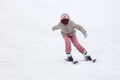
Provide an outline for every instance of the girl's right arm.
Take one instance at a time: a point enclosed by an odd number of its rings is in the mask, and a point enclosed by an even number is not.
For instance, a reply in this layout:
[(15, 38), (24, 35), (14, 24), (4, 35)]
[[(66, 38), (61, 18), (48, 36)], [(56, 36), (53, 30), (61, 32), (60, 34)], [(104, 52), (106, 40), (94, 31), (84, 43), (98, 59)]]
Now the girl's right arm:
[(54, 31), (60, 29), (60, 27), (58, 23), (57, 25), (56, 25), (52, 27), (52, 31)]

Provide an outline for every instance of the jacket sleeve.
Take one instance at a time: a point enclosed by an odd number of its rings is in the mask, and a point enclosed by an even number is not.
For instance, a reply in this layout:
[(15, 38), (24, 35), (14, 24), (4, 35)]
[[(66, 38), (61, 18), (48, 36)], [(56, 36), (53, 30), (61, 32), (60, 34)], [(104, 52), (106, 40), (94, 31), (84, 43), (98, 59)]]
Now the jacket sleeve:
[(60, 29), (60, 25), (58, 24), (52, 27), (53, 32), (54, 31)]
[(74, 28), (75, 28), (83, 33), (83, 34), (87, 32), (81, 25), (75, 24), (73, 21), (73, 24)]

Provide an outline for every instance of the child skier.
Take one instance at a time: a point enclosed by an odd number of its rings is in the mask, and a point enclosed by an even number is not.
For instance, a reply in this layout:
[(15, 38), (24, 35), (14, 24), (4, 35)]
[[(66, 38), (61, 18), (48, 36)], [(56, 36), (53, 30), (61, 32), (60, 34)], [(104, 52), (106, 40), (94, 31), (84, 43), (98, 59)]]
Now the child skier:
[(87, 61), (91, 61), (93, 59), (89, 56), (91, 55), (87, 55), (87, 51), (86, 50), (78, 41), (76, 35), (76, 30), (75, 29), (79, 30), (79, 32), (80, 30), (86, 39), (87, 35), (87, 31), (81, 26), (73, 22), (70, 18), (68, 14), (62, 14), (61, 17), (60, 22), (56, 25), (52, 27), (53, 32), (54, 31), (60, 29), (61, 29), (61, 33), (65, 42), (65, 51), (67, 55), (67, 60), (69, 61), (73, 61), (73, 58), (71, 54), (71, 41), (75, 47), (76, 47), (79, 52), (83, 54), (83, 55)]

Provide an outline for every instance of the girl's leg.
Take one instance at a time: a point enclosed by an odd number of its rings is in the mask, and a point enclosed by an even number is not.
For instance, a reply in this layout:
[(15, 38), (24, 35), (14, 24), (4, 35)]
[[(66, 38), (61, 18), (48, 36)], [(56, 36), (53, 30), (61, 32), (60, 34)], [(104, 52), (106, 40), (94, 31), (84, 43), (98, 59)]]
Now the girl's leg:
[(77, 39), (76, 34), (70, 37), (73, 44), (77, 49), (79, 52), (83, 54), (87, 52), (86, 51), (84, 47), (79, 43)]
[(63, 37), (65, 41), (65, 51), (66, 53), (70, 53), (71, 51), (71, 42), (69, 36), (63, 36)]
[(70, 55), (71, 49), (71, 41), (69, 36), (63, 36), (63, 37), (65, 41), (65, 51), (67, 55), (68, 61), (73, 61), (73, 58), (71, 54)]
[(82, 53), (85, 59), (85, 60), (89, 61), (93, 60), (92, 59), (90, 55), (87, 55), (87, 51), (85, 49), (78, 41), (76, 35), (72, 35), (74, 36), (71, 36), (71, 40), (73, 44), (78, 50), (81, 54)]

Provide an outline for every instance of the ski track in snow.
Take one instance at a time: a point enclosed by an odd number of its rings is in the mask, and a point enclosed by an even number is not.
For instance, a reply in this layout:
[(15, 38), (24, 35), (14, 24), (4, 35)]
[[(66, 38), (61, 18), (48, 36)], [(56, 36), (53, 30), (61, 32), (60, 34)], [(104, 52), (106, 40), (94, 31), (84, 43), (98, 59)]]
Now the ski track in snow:
[[(98, 1), (92, 0), (83, 0), (79, 1), (75, 0), (74, 1), (52, 0), (21, 0), (17, 1), (13, 0), (0, 0), (0, 80), (119, 80), (120, 70), (120, 50), (119, 43), (120, 37), (119, 39), (120, 30), (119, 26), (120, 16), (119, 17), (120, 12), (119, 8), (120, 8), (120, 0), (96, 0)], [(72, 19), (81, 24), (85, 25), (85, 29), (88, 30), (88, 35), (89, 35), (87, 39), (83, 39), (83, 36), (77, 30), (78, 38), (88, 51), (88, 53), (94, 58), (98, 58), (96, 63), (89, 62), (85, 62), (83, 57), (73, 46), (72, 54), (76, 60), (80, 60), (79, 64), (75, 65), (71, 63), (65, 61), (66, 55), (64, 51), (64, 42), (61, 36), (59, 31), (52, 32), (51, 27), (56, 24), (59, 20), (59, 16), (65, 12), (69, 12)]]

